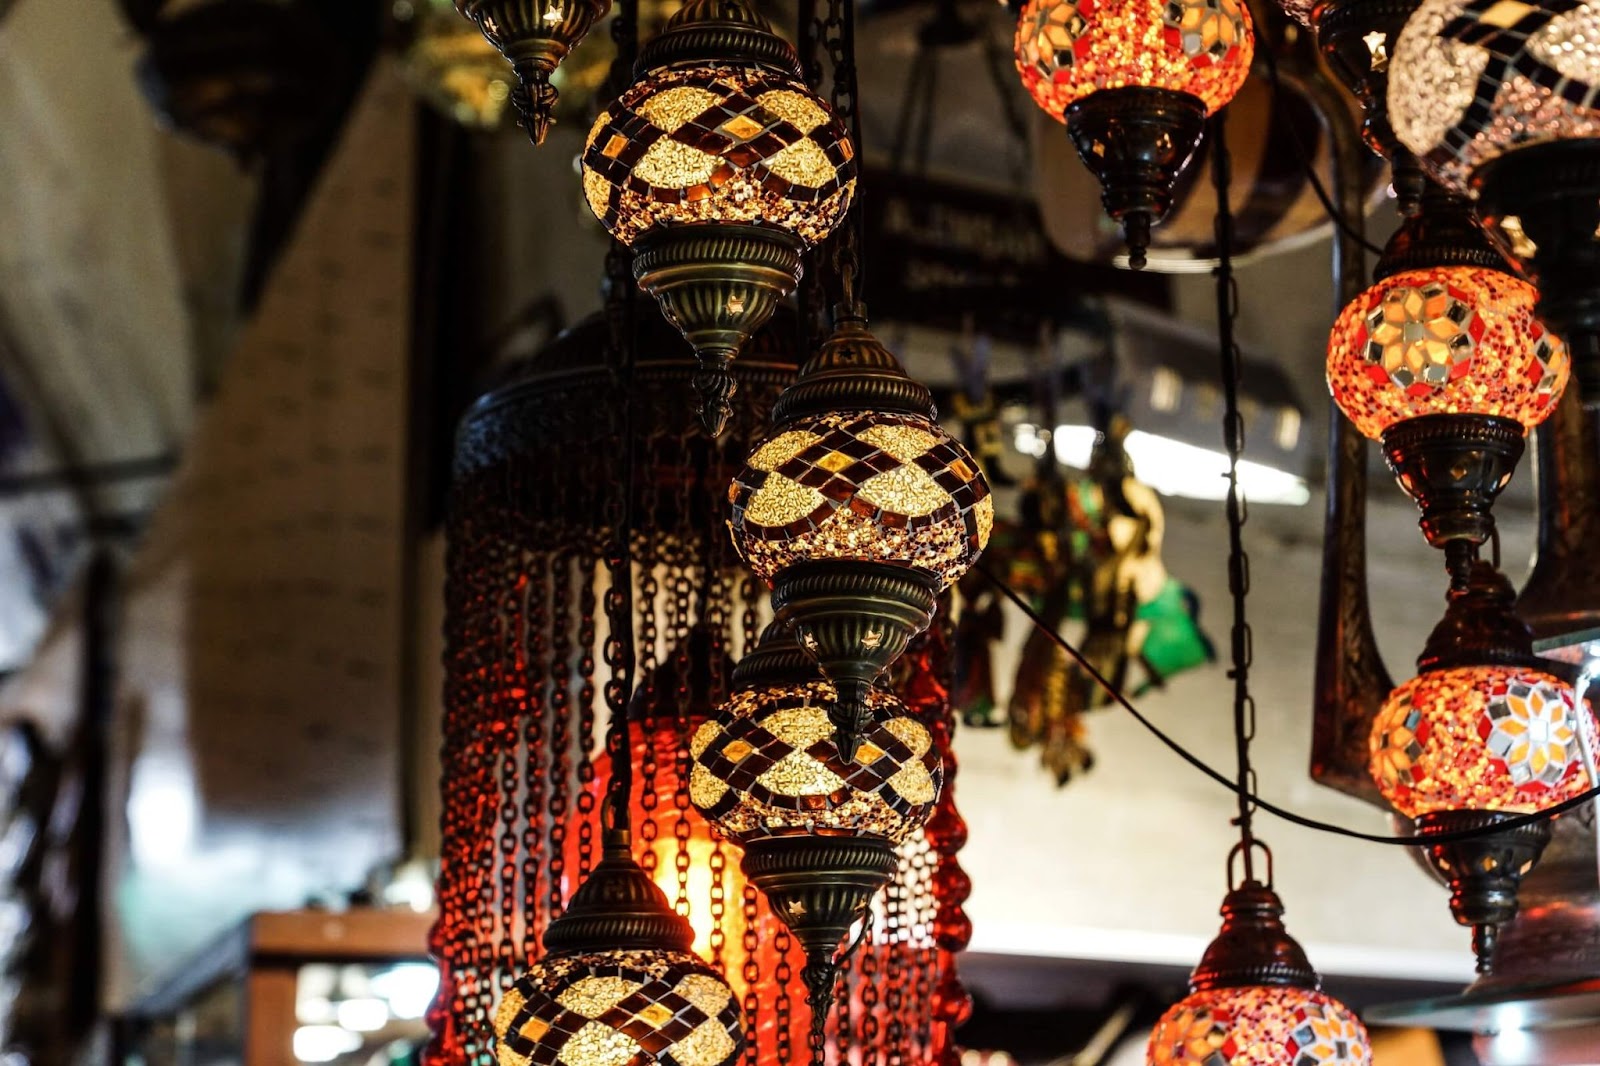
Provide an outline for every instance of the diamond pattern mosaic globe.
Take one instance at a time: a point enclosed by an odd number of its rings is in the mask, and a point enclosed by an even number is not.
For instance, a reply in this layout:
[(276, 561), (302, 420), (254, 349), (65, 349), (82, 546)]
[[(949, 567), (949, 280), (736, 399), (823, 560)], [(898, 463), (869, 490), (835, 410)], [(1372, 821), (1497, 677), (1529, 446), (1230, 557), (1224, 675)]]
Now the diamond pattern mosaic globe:
[(823, 831), (841, 831), (882, 837), (898, 845), (928, 820), (943, 782), (942, 762), (928, 731), (892, 693), (874, 689), (867, 698), (873, 718), (852, 761), (842, 759), (828, 713), (836, 692), (827, 681), (755, 687), (736, 693), (713, 719), (703, 724), (691, 739), (691, 798), (695, 806), (723, 832), (737, 840)]
[(782, 229), (808, 245), (825, 238), (842, 220), (855, 190), (857, 167), (854, 148), (842, 123), (806, 85), (785, 74), (761, 67), (704, 65), (657, 70), (633, 85), (599, 115), (591, 129), (582, 158), (582, 185), (587, 203), (610, 233), (627, 245), (652, 228), (697, 223), (748, 224)]
[(696, 956), (686, 952), (610, 952), (548, 957), (536, 964), (503, 995), (494, 1020), (498, 1066), (730, 1066), (743, 1047), (742, 1014), (727, 983)]

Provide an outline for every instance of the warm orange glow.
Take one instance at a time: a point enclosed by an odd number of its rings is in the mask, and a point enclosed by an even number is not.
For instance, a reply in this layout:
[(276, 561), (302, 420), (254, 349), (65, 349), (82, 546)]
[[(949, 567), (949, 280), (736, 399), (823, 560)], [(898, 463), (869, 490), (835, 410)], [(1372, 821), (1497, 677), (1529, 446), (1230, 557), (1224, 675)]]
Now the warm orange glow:
[(1498, 271), (1471, 267), (1453, 267), (1400, 272), (1375, 285), (1345, 307), (1330, 335), (1327, 376), (1333, 399), (1363, 434), (1375, 440), (1397, 422), (1429, 414), (1466, 413), (1509, 417), (1532, 429), (1553, 411), (1570, 374), (1570, 357), (1565, 346), (1533, 317), (1538, 293), (1530, 284)]
[(1559, 678), (1531, 668), (1485, 666), (1429, 671), (1396, 688), (1375, 721), (1370, 741), (1372, 775), (1388, 802), (1408, 817), (1448, 810), (1496, 810), (1523, 814), (1545, 809), (1587, 790), (1591, 782), (1582, 746), (1596, 751), (1595, 721), (1587, 706), (1575, 707), (1571, 688)]
[(1320, 992), (1296, 988), (1255, 986), (1194, 993), (1169, 1009), (1153, 1030), (1147, 1053), (1148, 1066), (1331, 1066), (1372, 1066), (1368, 1035), (1359, 1019), (1339, 1002)]
[(1187, 93), (1204, 101), (1208, 114), (1227, 104), (1242, 86), (1253, 59), (1253, 30), (1247, 4), (1240, 0), (1030, 0), (1019, 17), (1014, 45), (1016, 64), (1024, 85), (1039, 106), (1061, 122), (1069, 106), (1096, 91), (1134, 86), (1152, 87)]

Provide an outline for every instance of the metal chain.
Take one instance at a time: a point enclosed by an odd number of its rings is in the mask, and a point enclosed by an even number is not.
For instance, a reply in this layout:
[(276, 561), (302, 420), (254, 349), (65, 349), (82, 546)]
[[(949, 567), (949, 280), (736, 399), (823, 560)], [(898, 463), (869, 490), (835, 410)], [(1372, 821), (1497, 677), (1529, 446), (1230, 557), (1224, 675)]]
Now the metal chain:
[[(597, 636), (595, 584), (596, 559), (587, 550), (580, 558), (579, 572), (582, 583), (580, 587), (579, 663), (577, 787), (574, 798), (578, 836), (578, 878), (581, 883), (593, 866), (594, 831), (593, 814), (595, 802), (592, 786), (594, 779), (593, 755), (595, 744), (596, 710), (595, 652)], [(590, 468), (595, 481), (600, 481), (601, 472)], [(608, 493), (615, 495), (615, 485), (608, 487)], [(607, 666), (611, 665), (608, 653)]]
[(1211, 116), (1212, 179), (1216, 194), (1215, 241), (1217, 250), (1216, 287), (1219, 350), (1224, 398), (1224, 441), (1229, 460), (1226, 511), (1229, 535), (1228, 575), (1233, 612), (1230, 677), (1234, 683), (1234, 729), (1237, 755), (1238, 813), (1234, 821), (1239, 830), (1245, 880), (1254, 880), (1254, 851), (1258, 845), (1253, 833), (1255, 778), (1249, 751), (1256, 729), (1256, 707), (1247, 682), (1253, 658), (1253, 635), (1246, 616), (1246, 600), (1250, 585), (1249, 558), (1243, 546), (1243, 532), (1247, 519), (1247, 508), (1239, 487), (1238, 470), (1245, 444), (1245, 427), (1238, 403), (1243, 367), (1235, 332), (1239, 306), (1237, 281), (1233, 271), (1234, 224), (1230, 201), (1231, 162), (1226, 133), (1226, 107)]
[(532, 964), (537, 957), (542, 930), (539, 920), (539, 847), (543, 824), (543, 806), (545, 799), (545, 750), (546, 716), (544, 709), (545, 667), (548, 657), (546, 638), (546, 596), (549, 585), (549, 553), (545, 551), (529, 552), (528, 595), (528, 621), (524, 639), (529, 670), (527, 685), (532, 698), (523, 722), (526, 773), (522, 835), (523, 916), (525, 937), (522, 955), (525, 966)]
[(792, 1001), (789, 990), (795, 975), (789, 957), (793, 939), (787, 928), (780, 923), (774, 939), (774, 946), (778, 959), (773, 977), (777, 990), (775, 1005), (777, 1062), (782, 1066), (788, 1066), (792, 1061)]
[[(826, 17), (818, 32), (818, 37), (827, 52), (831, 66), (831, 106), (852, 137), (857, 164), (864, 167), (865, 153), (858, 110), (858, 91), (855, 52), (855, 0), (828, 0)], [(848, 216), (829, 240), (831, 267), (837, 287), (840, 307), (858, 308), (863, 263), (864, 223), (865, 216), (862, 183), (858, 180), (853, 201)]]
[(747, 1031), (755, 1036), (747, 1042), (744, 1059), (745, 1066), (760, 1066), (760, 1031), (761, 999), (757, 991), (761, 984), (762, 976), (758, 956), (760, 941), (757, 930), (758, 912), (757, 889), (749, 882), (744, 885), (741, 902), (743, 929), (741, 946), (744, 958), (741, 974), (744, 986), (743, 1009)]

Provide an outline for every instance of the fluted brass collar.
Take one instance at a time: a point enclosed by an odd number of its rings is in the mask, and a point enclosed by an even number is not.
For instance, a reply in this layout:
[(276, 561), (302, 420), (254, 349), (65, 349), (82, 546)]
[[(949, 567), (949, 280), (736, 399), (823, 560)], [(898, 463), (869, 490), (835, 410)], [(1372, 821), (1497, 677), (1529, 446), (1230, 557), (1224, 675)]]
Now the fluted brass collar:
[(735, 691), (780, 684), (802, 684), (823, 679), (814, 659), (802, 648), (790, 625), (774, 621), (767, 626), (757, 647), (745, 655), (734, 668), (732, 678)]
[(1210, 943), (1189, 982), (1192, 993), (1223, 988), (1262, 986), (1292, 987), (1313, 990), (1320, 988), (1320, 979), (1300, 945), (1288, 934), (1282, 919), (1284, 909), (1280, 899), (1270, 887), (1252, 880), (1229, 892), (1220, 911), (1224, 922), (1218, 936)]
[(555, 920), (546, 931), (543, 942), (547, 954), (568, 955), (617, 950), (666, 951), (689, 952), (694, 935), (688, 921), (674, 911), (663, 893), (631, 856), (630, 835), (625, 831), (607, 830), (604, 839), (602, 860), (579, 886), (561, 917)]
[(1405, 219), (1387, 243), (1374, 271), (1374, 280), (1380, 281), (1404, 271), (1446, 267), (1470, 267), (1495, 270), (1509, 275), (1513, 272), (1504, 257), (1492, 244), (1484, 231), (1473, 219), (1470, 206), (1465, 198), (1452, 193), (1430, 180), (1425, 185), (1420, 209), (1414, 216)]
[(646, 72), (663, 67), (703, 63), (729, 64), (750, 63), (776, 69), (797, 78), (802, 76), (796, 49), (775, 32), (771, 24), (755, 7), (751, 0), (689, 0), (641, 50), (634, 75), (641, 78)]
[(897, 359), (869, 329), (864, 313), (849, 310), (836, 315), (833, 331), (801, 369), (798, 380), (779, 397), (773, 408), (773, 424), (780, 426), (796, 418), (833, 411), (865, 410), (913, 414), (933, 419), (938, 413), (927, 387), (909, 377)]
[(1507, 577), (1488, 562), (1477, 558), (1471, 562), (1464, 581), (1450, 588), (1446, 613), (1431, 633), (1417, 664), (1421, 672), (1472, 666), (1528, 666), (1547, 671), (1553, 664), (1534, 656), (1532, 630), (1515, 613), (1515, 591)]

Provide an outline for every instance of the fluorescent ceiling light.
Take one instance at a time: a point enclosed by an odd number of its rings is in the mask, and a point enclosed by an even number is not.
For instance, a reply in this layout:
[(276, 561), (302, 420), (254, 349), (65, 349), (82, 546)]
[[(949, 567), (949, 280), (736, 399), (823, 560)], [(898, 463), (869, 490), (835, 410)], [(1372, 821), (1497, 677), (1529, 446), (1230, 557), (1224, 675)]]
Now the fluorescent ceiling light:
[(408, 1020), (422, 1018), (435, 994), (439, 980), (439, 970), (435, 966), (424, 963), (402, 963), (376, 974), (371, 978), (370, 987), (372, 992), (388, 1001), (389, 1008), (395, 1017)]
[(345, 1054), (359, 1050), (364, 1042), (360, 1036), (339, 1026), (331, 1025), (300, 1026), (293, 1034), (292, 1043), (294, 1056), (301, 1062), (310, 1063), (330, 1062)]
[[(1124, 444), (1139, 479), (1163, 495), (1206, 500), (1221, 500), (1226, 498), (1228, 457), (1220, 451), (1200, 447), (1140, 430), (1131, 431)], [(1013, 439), (1018, 451), (1037, 457), (1044, 455), (1052, 436), (1058, 462), (1080, 469), (1087, 468), (1098, 433), (1091, 426), (1058, 425), (1053, 435), (1041, 433), (1036, 425), (1025, 423), (1017, 425)], [(1304, 478), (1260, 463), (1241, 459), (1239, 470), (1240, 489), (1250, 503), (1304, 506), (1311, 498)]]
[(389, 1007), (383, 999), (369, 997), (344, 1000), (337, 1005), (337, 1021), (340, 1026), (354, 1032), (372, 1032), (380, 1030), (388, 1023), (390, 1016)]

